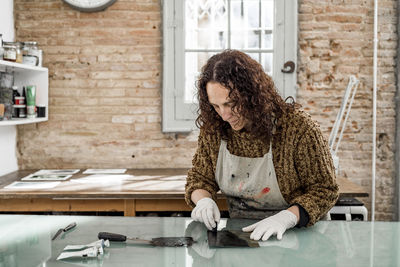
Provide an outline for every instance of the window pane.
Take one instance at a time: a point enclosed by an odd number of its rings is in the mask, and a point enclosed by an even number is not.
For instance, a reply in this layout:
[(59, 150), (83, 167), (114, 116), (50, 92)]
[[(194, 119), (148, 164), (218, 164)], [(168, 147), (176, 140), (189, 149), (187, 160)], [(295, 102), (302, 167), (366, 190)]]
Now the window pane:
[(271, 53), (263, 53), (261, 63), (263, 67), (265, 72), (272, 77), (273, 69), (272, 65), (273, 63), (273, 54)]
[(273, 47), (273, 34), (269, 31), (265, 30), (264, 32), (263, 30), (262, 41), (262, 48), (268, 49), (272, 49)]
[(231, 35), (231, 48), (234, 49), (259, 49), (260, 47), (260, 31), (256, 30), (250, 31), (232, 30)]
[(226, 8), (227, 4), (227, 0), (185, 0), (185, 49), (223, 49), (227, 48), (227, 12)]
[(250, 0), (244, 1), (240, 0), (231, 0), (231, 19), (230, 23), (231, 31), (231, 48), (236, 49), (256, 49), (260, 48), (260, 17), (259, 0)]
[(202, 53), (194, 52), (185, 52), (185, 88), (184, 99), (185, 103), (197, 103), (196, 94), (196, 90), (195, 84), (201, 71), (202, 66), (206, 64), (207, 60), (213, 55), (217, 53), (213, 52), (200, 52)]
[(261, 3), (262, 7), (261, 9), (263, 14), (262, 15), (262, 27), (268, 29), (273, 29), (274, 21), (274, 4), (273, 0), (262, 0)]
[(260, 62), (260, 53), (245, 53), (248, 55), (252, 58), (258, 62)]
[(251, 28), (258, 28), (261, 26), (260, 23), (260, 4), (259, 0), (254, 0), (250, 1), (245, 1), (243, 2), (244, 6), (244, 11), (248, 27)]
[(260, 0), (231, 0), (231, 27), (233, 28), (237, 27), (246, 29), (251, 28), (258, 28), (261, 26), (260, 19)]
[[(274, 4), (273, 0), (231, 0), (231, 17), (230, 26), (231, 32), (230, 36), (231, 40), (231, 48), (236, 49), (273, 49), (273, 26)], [(262, 9), (259, 8), (261, 4)]]

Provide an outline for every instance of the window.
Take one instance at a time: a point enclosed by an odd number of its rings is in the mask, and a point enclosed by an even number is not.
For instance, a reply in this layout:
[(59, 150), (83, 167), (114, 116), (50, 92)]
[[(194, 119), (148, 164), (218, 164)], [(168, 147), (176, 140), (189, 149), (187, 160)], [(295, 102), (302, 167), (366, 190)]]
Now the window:
[(297, 36), (297, 0), (163, 0), (163, 39), (164, 43), (163, 58), (163, 132), (183, 132), (195, 129), (194, 121), (197, 115), (197, 102), (195, 92), (195, 82), (202, 67), (209, 57), (226, 49), (235, 49), (243, 51), (262, 64), (266, 72), (272, 76), (278, 89), (283, 97), (295, 96), (296, 72), (284, 73), (281, 70), (286, 62), (291, 61), (296, 62)]

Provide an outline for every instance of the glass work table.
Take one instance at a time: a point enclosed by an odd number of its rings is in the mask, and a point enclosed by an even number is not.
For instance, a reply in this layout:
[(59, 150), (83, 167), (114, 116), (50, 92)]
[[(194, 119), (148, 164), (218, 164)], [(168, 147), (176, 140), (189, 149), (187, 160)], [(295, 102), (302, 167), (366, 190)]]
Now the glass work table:
[[(129, 266), (400, 266), (400, 223), (396, 222), (320, 221), (310, 228), (292, 229), (286, 232), (280, 242), (274, 237), (265, 242), (260, 242), (260, 248), (230, 248), (208, 249), (206, 229), (203, 225), (188, 218), (178, 217), (124, 217), (19, 215), (0, 215), (0, 266), (14, 267), (47, 266), (110, 266), (114, 267)], [(128, 236), (149, 239), (156, 237), (191, 236), (197, 241), (192, 247), (167, 248), (111, 242), (110, 247), (105, 248), (105, 253), (95, 258), (90, 258), (60, 261), (56, 259), (67, 245), (87, 244), (97, 240), (98, 233), (103, 231), (123, 234)], [(255, 221), (243, 220), (222, 219), (218, 229), (239, 229)], [(72, 222), (76, 222), (78, 226), (67, 232), (63, 233), (51, 242), (51, 238), (59, 228), (63, 228)]]

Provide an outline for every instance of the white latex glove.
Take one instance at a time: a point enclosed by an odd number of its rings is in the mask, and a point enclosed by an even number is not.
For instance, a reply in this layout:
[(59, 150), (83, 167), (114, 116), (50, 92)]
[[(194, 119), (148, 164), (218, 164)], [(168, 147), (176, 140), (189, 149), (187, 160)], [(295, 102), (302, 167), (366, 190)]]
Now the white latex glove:
[(264, 241), (268, 240), (270, 236), (276, 234), (278, 240), (281, 240), (284, 232), (288, 229), (294, 227), (297, 223), (297, 216), (291, 212), (287, 210), (283, 210), (278, 213), (249, 226), (243, 228), (242, 231), (249, 232), (253, 231), (249, 237), (254, 240), (258, 240), (262, 239)]
[(200, 199), (197, 203), (191, 214), (191, 218), (196, 221), (203, 222), (207, 228), (207, 229), (212, 230), (220, 220), (220, 212), (217, 205), (211, 198), (207, 197)]

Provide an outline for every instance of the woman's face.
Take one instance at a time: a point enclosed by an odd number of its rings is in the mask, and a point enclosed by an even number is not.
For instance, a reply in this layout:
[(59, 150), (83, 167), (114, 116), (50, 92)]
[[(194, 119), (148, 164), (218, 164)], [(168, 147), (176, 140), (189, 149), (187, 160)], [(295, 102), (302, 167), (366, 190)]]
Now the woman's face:
[(206, 87), (208, 98), (209, 103), (213, 106), (215, 110), (218, 114), (224, 121), (228, 122), (233, 129), (237, 131), (242, 129), (246, 125), (246, 120), (234, 111), (232, 111), (233, 102), (229, 99), (229, 90), (219, 83), (215, 82), (208, 82)]

